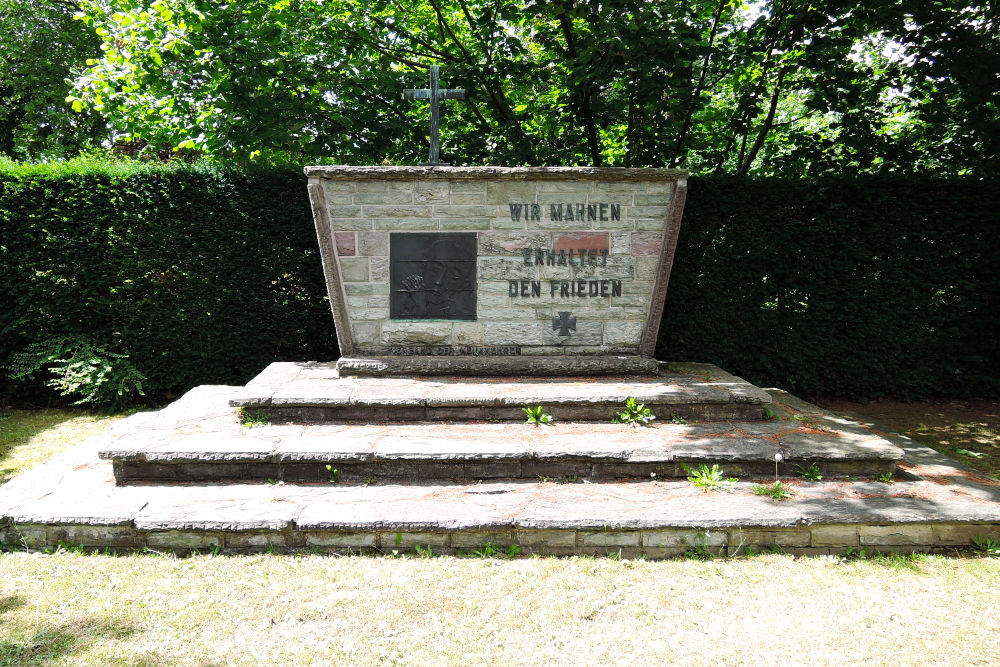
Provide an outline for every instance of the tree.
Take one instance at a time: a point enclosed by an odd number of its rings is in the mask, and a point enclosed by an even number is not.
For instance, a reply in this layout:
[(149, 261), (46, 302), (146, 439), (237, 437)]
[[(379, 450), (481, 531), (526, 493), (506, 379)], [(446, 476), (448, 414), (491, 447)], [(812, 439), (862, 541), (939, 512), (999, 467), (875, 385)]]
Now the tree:
[(79, 8), (67, 0), (0, 0), (0, 154), (20, 159), (73, 154), (100, 141), (107, 133), (103, 118), (97, 113), (73, 113), (65, 99), (70, 91), (69, 79), (75, 67), (100, 54), (100, 39), (81, 22), (72, 17)]
[(439, 64), (446, 86), (466, 88), (468, 101), (443, 106), (443, 159), (466, 164), (574, 164), (687, 167), (697, 172), (752, 174), (850, 173), (913, 170), (994, 174), (1000, 117), (998, 19), (988, 3), (912, 3), (905, 0), (772, 0), (758, 4), (732, 0), (692, 0), (686, 3), (634, 0), (298, 0), (218, 4), (202, 0), (81, 0), (84, 13), (103, 41), (103, 55), (77, 79), (74, 106), (104, 112), (123, 136), (221, 155), (350, 163), (419, 162), (426, 153), (426, 106), (402, 101), (403, 88), (425, 86), (428, 66)]

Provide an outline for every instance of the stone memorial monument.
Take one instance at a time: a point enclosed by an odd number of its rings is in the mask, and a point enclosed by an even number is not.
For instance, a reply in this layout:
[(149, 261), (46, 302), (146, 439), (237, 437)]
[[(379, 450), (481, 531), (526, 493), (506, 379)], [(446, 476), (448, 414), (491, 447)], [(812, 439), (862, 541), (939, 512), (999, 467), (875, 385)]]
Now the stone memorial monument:
[[(405, 93), (432, 105), (429, 162), (411, 167), (308, 167), (308, 188), (340, 350), (338, 360), (272, 363), (244, 387), (199, 386), (161, 411), (135, 414), (89, 444), (8, 484), (0, 501), (0, 540), (37, 548), (70, 542), (98, 548), (379, 551), (424, 549), (446, 554), (487, 547), (560, 554), (677, 555), (694, 546), (732, 553), (774, 545), (804, 553), (824, 553), (869, 545), (900, 549), (966, 544), (975, 535), (999, 535), (998, 503), (984, 503), (985, 486), (972, 484), (973, 504), (955, 482), (968, 476), (920, 453), (915, 469), (932, 479), (901, 482), (899, 492), (862, 478), (892, 475), (905, 452), (877, 434), (778, 390), (764, 391), (710, 364), (666, 364), (653, 358), (664, 302), (685, 199), (686, 173), (680, 170), (567, 167), (455, 167), (439, 162), (438, 102), (463, 98), (464, 90), (441, 89), (433, 67), (430, 88)], [(752, 481), (804, 474), (836, 480), (783, 503), (761, 497)], [(695, 467), (721, 478), (719, 467), (742, 480), (732, 494), (701, 494), (683, 479)], [(555, 418), (538, 427), (522, 423), (528, 408)]]

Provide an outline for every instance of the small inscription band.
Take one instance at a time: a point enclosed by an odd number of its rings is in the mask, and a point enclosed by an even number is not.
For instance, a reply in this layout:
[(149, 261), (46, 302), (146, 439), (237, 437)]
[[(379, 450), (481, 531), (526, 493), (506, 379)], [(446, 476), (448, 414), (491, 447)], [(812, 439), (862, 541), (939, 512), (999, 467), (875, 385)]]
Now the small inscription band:
[(397, 356), (411, 355), (426, 356), (516, 356), (521, 355), (521, 346), (400, 346), (389, 348), (390, 354)]

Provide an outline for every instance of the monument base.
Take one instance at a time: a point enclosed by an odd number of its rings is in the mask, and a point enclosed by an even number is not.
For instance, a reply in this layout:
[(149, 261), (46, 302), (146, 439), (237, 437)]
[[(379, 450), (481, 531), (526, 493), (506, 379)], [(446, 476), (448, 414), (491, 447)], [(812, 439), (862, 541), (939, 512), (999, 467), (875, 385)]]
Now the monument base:
[(512, 377), (558, 377), (576, 375), (585, 377), (600, 376), (658, 376), (661, 366), (654, 358), (637, 355), (607, 356), (581, 355), (577, 356), (523, 356), (489, 357), (488, 363), (480, 356), (387, 356), (343, 357), (334, 364), (340, 376), (409, 377), (420, 375), (435, 376)]
[[(651, 427), (604, 423), (557, 422), (550, 426), (506, 423), (310, 424), (265, 423), (265, 409), (251, 410), (261, 426), (241, 426), (237, 410), (228, 405), (247, 388), (202, 385), (161, 411), (136, 414), (3, 486), (0, 495), (0, 543), (36, 550), (69, 543), (88, 549), (252, 552), (305, 550), (343, 553), (378, 552), (408, 553), (432, 544), (436, 555), (515, 546), (524, 553), (607, 555), (654, 558), (679, 555), (694, 547), (735, 555), (749, 549), (778, 548), (797, 554), (839, 553), (863, 547), (881, 551), (928, 551), (966, 547), (972, 539), (1000, 538), (1000, 485), (902, 437), (883, 435), (773, 389), (768, 421), (677, 423), (657, 419)], [(740, 477), (723, 492), (705, 493), (683, 477), (700, 465), (721, 467), (721, 477)], [(758, 494), (760, 484), (773, 482), (776, 471), (793, 496), (780, 502)], [(822, 481), (803, 481), (800, 471), (814, 463)], [(274, 380), (279, 367), (253, 381)], [(876, 478), (894, 472), (893, 485)]]
[[(506, 368), (513, 372), (503, 377), (405, 376), (371, 377), (356, 372), (364, 360), (350, 359), (335, 363), (274, 363), (251, 381), (240, 395), (229, 402), (232, 407), (264, 409), (273, 420), (302, 423), (344, 422), (487, 421), (525, 421), (524, 408), (541, 406), (558, 421), (609, 422), (630, 397), (645, 405), (660, 422), (674, 419), (691, 421), (762, 420), (771, 401), (766, 392), (712, 365), (702, 364), (655, 364), (646, 377), (609, 377), (604, 373), (582, 374), (580, 369), (609, 370), (599, 363), (617, 364), (644, 359), (640, 357), (506, 357), (499, 360), (516, 362), (508, 366), (498, 365), (496, 357), (490, 360), (491, 369)], [(417, 363), (424, 367), (441, 359), (440, 371), (456, 370), (455, 361), (471, 371), (476, 358), (449, 357), (417, 359), (398, 357), (400, 364)]]

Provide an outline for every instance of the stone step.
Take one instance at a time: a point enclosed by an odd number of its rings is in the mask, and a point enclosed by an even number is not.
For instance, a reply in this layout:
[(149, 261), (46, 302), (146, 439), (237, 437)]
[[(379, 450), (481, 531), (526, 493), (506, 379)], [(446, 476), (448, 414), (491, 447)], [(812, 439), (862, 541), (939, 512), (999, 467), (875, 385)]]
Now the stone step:
[(274, 423), (248, 428), (239, 425), (235, 410), (226, 405), (236, 388), (221, 388), (214, 393), (205, 391), (188, 394), (128, 437), (119, 437), (100, 450), (100, 458), (112, 461), (118, 484), (155, 483), (266, 481), (329, 483), (332, 476), (337, 482), (360, 483), (373, 480), (409, 484), (434, 481), (521, 480), (639, 480), (685, 478), (690, 467), (719, 465), (727, 477), (773, 476), (777, 467), (778, 474), (793, 475), (814, 462), (825, 477), (875, 476), (893, 471), (903, 452), (880, 437), (856, 425), (817, 415), (799, 419), (788, 418), (762, 422), (657, 423), (647, 426), (586, 422), (557, 422), (547, 425), (478, 422), (365, 424), (361, 423), (321, 424)]
[(537, 378), (491, 378), (433, 377), (399, 378), (342, 376), (334, 363), (273, 363), (230, 400), (230, 405), (267, 414), (272, 421), (309, 423), (351, 421), (378, 422), (447, 421), (524, 421), (523, 407), (543, 406), (556, 420), (608, 422), (630, 397), (643, 404), (661, 421), (682, 418), (690, 421), (763, 420), (771, 401), (768, 393), (710, 364), (669, 364), (656, 376), (645, 377)]
[[(75, 544), (88, 549), (251, 552), (304, 550), (343, 553), (410, 553), (430, 547), (433, 554), (511, 552), (567, 555), (582, 554), (653, 558), (678, 555), (692, 549), (742, 555), (751, 549), (776, 548), (799, 554), (838, 553), (863, 547), (875, 551), (927, 551), (968, 546), (973, 539), (1000, 538), (1000, 485), (962, 468), (935, 452), (907, 446), (903, 466), (908, 475), (891, 485), (871, 480), (825, 479), (817, 483), (782, 477), (794, 495), (782, 502), (755, 494), (751, 480), (741, 480), (724, 492), (704, 493), (685, 479), (587, 483), (565, 479), (509, 482), (395, 484), (381, 481), (371, 484), (116, 484), (111, 462), (96, 455), (172, 419), (176, 431), (210, 433), (219, 420), (172, 407), (158, 413), (138, 414), (0, 487), (0, 543), (10, 547), (36, 549)], [(188, 395), (202, 402), (228, 398), (224, 387)]]

